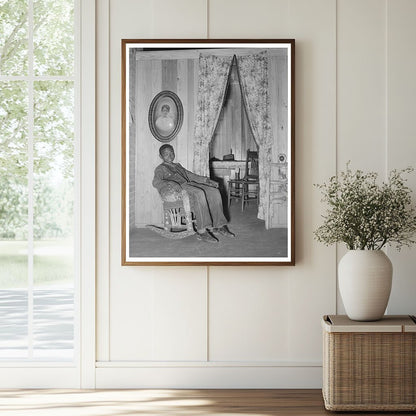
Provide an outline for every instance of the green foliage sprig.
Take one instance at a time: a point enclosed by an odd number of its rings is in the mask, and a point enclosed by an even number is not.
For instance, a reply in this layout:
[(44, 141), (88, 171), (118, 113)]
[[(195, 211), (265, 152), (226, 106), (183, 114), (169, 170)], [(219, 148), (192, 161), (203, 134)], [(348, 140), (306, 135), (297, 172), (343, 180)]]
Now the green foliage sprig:
[(387, 181), (381, 184), (377, 183), (377, 173), (373, 172), (366, 173), (360, 170), (353, 172), (350, 168), (348, 162), (346, 171), (330, 178), (329, 183), (314, 185), (321, 190), (322, 202), (328, 203), (327, 213), (323, 216), (324, 222), (314, 233), (315, 239), (327, 245), (340, 242), (344, 242), (350, 250), (379, 250), (387, 244), (393, 245), (399, 250), (404, 246), (409, 246), (416, 242), (413, 238), (416, 231), (416, 212), (411, 200), (411, 189), (406, 186), (406, 180), (402, 175), (412, 172), (414, 168), (408, 168), (401, 170), (391, 170)]

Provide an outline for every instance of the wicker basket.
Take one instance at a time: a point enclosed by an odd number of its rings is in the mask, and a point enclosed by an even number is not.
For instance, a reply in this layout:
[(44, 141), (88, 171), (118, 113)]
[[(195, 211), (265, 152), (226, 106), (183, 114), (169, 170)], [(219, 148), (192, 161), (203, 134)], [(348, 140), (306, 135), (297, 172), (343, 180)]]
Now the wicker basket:
[(338, 315), (324, 316), (322, 323), (323, 331), (323, 396), (326, 409), (336, 411), (416, 411), (416, 318), (407, 316), (387, 316), (380, 321), (372, 322), (358, 322), (349, 320), (346, 316)]

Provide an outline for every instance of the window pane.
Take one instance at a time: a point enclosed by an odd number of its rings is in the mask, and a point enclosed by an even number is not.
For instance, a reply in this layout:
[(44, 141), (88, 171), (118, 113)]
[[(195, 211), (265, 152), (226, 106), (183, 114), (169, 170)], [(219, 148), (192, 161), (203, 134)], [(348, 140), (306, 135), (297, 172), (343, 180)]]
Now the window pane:
[[(28, 336), (28, 295), (27, 290), (14, 288), (4, 290), (0, 289), (0, 314), (2, 318), (0, 321), (0, 360), (8, 359), (27, 358), (28, 354), (27, 346)], [(6, 267), (16, 269), (20, 266), (22, 272), (26, 272), (26, 267), (19, 262), (12, 262)], [(3, 257), (5, 252), (5, 246), (3, 241), (0, 241), (0, 250), (2, 253), (0, 260), (4, 266), (4, 261)], [(11, 258), (19, 256), (12, 250)], [(25, 255), (21, 256), (27, 265), (27, 260)]]
[(28, 274), (28, 264), (27, 255), (28, 251), (27, 236), (28, 195), (27, 180), (28, 171), (27, 142), (27, 85), (23, 82), (0, 82), (0, 230), (0, 358), (23, 358), (27, 356), (27, 344), (28, 306), (27, 291), (22, 288), (27, 288)]
[(0, 82), (0, 199), (0, 239), (17, 240), (23, 241), (27, 240), (27, 198), (28, 194), (27, 187), (28, 164), (27, 147), (27, 116), (28, 110), (27, 83), (19, 81), (12, 81), (8, 82)]
[(28, 39), (28, 25), (27, 0), (0, 0), (0, 75), (27, 75), (28, 61), (27, 62)]
[(34, 358), (46, 359), (72, 360), (73, 356), (74, 340), (74, 291), (72, 287), (56, 286), (47, 288), (36, 288), (34, 292)]
[(74, 82), (58, 81), (39, 81), (34, 83), (34, 255), (34, 358), (53, 358), (63, 360), (72, 359), (74, 335), (74, 262), (73, 239), (74, 183), (73, 163), (74, 157)]
[(34, 0), (34, 69), (36, 75), (73, 75), (74, 71), (74, 0)]
[[(51, 267), (56, 270), (62, 270), (64, 275), (57, 273), (53, 280), (72, 280), (72, 267), (64, 266), (64, 262), (72, 265), (73, 211), (74, 192), (73, 190), (74, 174), (74, 87), (73, 82), (61, 81), (38, 81), (34, 86), (34, 241), (43, 241), (42, 245), (35, 245), (35, 263), (43, 256), (48, 259), (47, 264), (51, 265), (60, 263), (60, 267)], [(44, 282), (50, 284), (51, 279), (40, 272), (47, 267), (39, 266), (38, 273), (35, 277), (35, 282)]]

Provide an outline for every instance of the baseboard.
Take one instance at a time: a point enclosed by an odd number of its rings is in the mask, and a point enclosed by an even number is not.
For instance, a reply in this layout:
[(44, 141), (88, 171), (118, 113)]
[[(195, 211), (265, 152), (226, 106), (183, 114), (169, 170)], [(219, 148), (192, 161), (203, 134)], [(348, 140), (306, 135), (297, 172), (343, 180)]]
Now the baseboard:
[(96, 368), (96, 388), (167, 388), (190, 389), (210, 389), (219, 388), (223, 389), (244, 388), (255, 389), (288, 388), (322, 388), (322, 366), (280, 366), (268, 367), (232, 366), (226, 367), (222, 366), (192, 367), (188, 366), (178, 367), (147, 366), (143, 363), (143, 367), (125, 367), (121, 366), (101, 367)]

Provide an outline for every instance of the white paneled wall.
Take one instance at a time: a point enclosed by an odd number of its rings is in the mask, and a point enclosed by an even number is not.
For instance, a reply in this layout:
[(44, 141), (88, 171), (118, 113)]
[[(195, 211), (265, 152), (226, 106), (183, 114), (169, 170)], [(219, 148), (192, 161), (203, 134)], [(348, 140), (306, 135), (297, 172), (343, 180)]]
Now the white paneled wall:
[[(323, 314), (344, 310), (337, 299), (336, 263), (344, 248), (326, 247), (313, 241), (312, 232), (321, 221), (322, 209), (319, 193), (312, 184), (324, 181), (351, 160), (353, 168), (376, 169), (383, 177), (389, 168), (416, 165), (416, 118), (414, 100), (416, 93), (416, 56), (414, 47), (416, 2), (412, 0), (226, 0), (102, 0), (97, 3), (98, 33), (98, 151), (97, 360), (97, 387), (319, 387), (321, 383), (321, 340), (320, 319)], [(121, 167), (120, 109), (121, 83), (121, 38), (296, 38), (296, 267), (121, 267), (121, 233), (120, 229)], [(395, 253), (390, 250), (395, 269), (393, 290), (389, 313), (416, 313), (415, 249)], [(409, 183), (416, 191), (416, 180), (414, 176)]]
[(383, 174), (386, 157), (386, 26), (386, 2), (378, 0), (338, 0), (337, 15), (337, 159), (339, 171), (344, 169), (347, 162), (351, 161), (351, 168), (360, 168), (379, 171)]
[(155, 270), (150, 270), (125, 279), (121, 277), (118, 285), (114, 285), (114, 291), (112, 295), (116, 300), (123, 299), (113, 310), (111, 317), (111, 360), (171, 361), (205, 361), (207, 356), (207, 292), (206, 273), (203, 268), (189, 267), (184, 269), (179, 267), (167, 269), (164, 273), (159, 273)]
[[(287, 312), (289, 308), (289, 280), (285, 278), (279, 278), (279, 273), (270, 273), (269, 269), (250, 267), (234, 267), (230, 268), (212, 267), (210, 271), (209, 288), (209, 361), (267, 362), (289, 360), (288, 344), (289, 336), (289, 322), (287, 318)], [(251, 278), (241, 277), (246, 275), (253, 277)]]
[[(345, 169), (347, 164), (350, 160), (352, 169), (366, 169), (380, 172), (380, 176), (384, 179), (386, 160), (386, 127), (387, 123), (386, 114), (386, 2), (377, 0), (338, 0), (337, 5), (337, 158), (338, 171)], [(345, 313), (341, 298), (338, 293), (338, 313)], [(337, 262), (345, 254), (346, 250), (343, 245), (338, 251)]]

